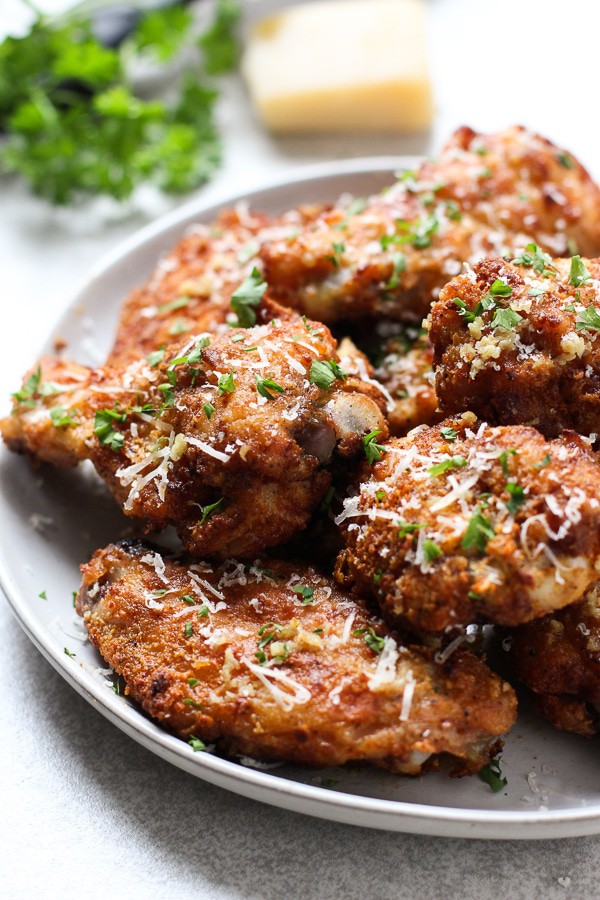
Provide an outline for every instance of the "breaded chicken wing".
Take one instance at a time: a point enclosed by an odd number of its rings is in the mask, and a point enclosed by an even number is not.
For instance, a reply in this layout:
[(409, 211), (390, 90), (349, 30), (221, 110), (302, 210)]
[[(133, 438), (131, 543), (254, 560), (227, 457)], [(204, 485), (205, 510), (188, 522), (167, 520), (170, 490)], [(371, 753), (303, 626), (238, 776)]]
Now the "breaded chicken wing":
[(150, 530), (174, 525), (188, 551), (201, 555), (248, 555), (285, 541), (305, 526), (331, 484), (333, 468), (363, 453), (363, 437), (374, 430), (385, 436), (388, 430), (378, 404), (381, 396), (371, 385), (346, 375), (337, 363), (336, 342), (326, 328), (266, 302), (258, 311), (259, 325), (231, 329), (218, 337), (197, 336), (122, 369), (85, 370), (58, 360), (42, 360), (15, 396), (14, 412), (0, 423), (4, 440), (13, 449), (59, 465), (72, 465), (89, 458), (127, 515), (141, 519)]
[(571, 428), (586, 435), (600, 430), (600, 260), (589, 260), (576, 256), (571, 259), (551, 259), (535, 245), (530, 245), (510, 263), (499, 259), (483, 260), (474, 270), (451, 281), (442, 291), (429, 316), (429, 334), (435, 350), (436, 388), (441, 407), (449, 414), (469, 409), (493, 423), (534, 425), (547, 436), (556, 436), (562, 429)]
[(301, 207), (273, 219), (258, 211), (250, 211), (242, 203), (234, 209), (223, 212), (211, 226), (195, 224), (167, 256), (161, 260), (147, 282), (128, 296), (123, 305), (119, 319), (115, 343), (106, 363), (112, 367), (126, 365), (163, 346), (185, 339), (186, 335), (202, 332), (217, 333), (233, 315), (230, 306), (231, 296), (252, 270), (261, 242), (268, 239), (288, 240), (322, 210), (323, 206)]
[(418, 631), (432, 632), (477, 620), (505, 624), (524, 623), (577, 600), (598, 577), (600, 556), (600, 467), (591, 452), (575, 434), (549, 442), (531, 427), (490, 427), (466, 413), (462, 418), (448, 419), (438, 426), (417, 429), (405, 438), (390, 440), (373, 451), (374, 466), (364, 466), (359, 493), (348, 498), (338, 522), (343, 525), (346, 547), (337, 560), (337, 575), (342, 583), (356, 585), (360, 592), (377, 600), (386, 615), (399, 618)]
[(448, 278), (458, 273), (465, 261), (473, 263), (486, 256), (499, 255), (533, 241), (556, 255), (572, 252), (600, 255), (600, 191), (577, 160), (527, 129), (515, 127), (489, 137), (465, 128), (459, 129), (435, 162), (425, 162), (416, 173), (407, 173), (389, 189), (364, 201), (333, 207), (319, 216), (293, 240), (274, 240), (263, 243), (259, 254), (272, 298), (326, 322), (358, 316), (377, 315), (420, 323)]
[(158, 722), (197, 748), (198, 742), (213, 743), (227, 755), (246, 754), (262, 760), (283, 760), (302, 765), (325, 766), (363, 760), (399, 773), (414, 774), (435, 766), (440, 753), (452, 756), (461, 773), (479, 770), (493, 755), (498, 737), (510, 728), (515, 718), (516, 704), (513, 691), (468, 651), (458, 651), (442, 664), (436, 664), (431, 650), (406, 645), (368, 612), (364, 604), (342, 593), (333, 582), (305, 566), (273, 560), (257, 561), (248, 566), (231, 559), (216, 569), (205, 563), (179, 564), (140, 544), (120, 544), (98, 551), (89, 564), (82, 566), (83, 580), (76, 603), (91, 639), (106, 661), (125, 678), (128, 693)]
[(557, 728), (585, 735), (592, 735), (600, 731), (600, 584), (596, 583), (582, 601), (546, 617), (513, 630), (507, 642), (510, 647), (510, 657), (520, 678), (534, 693), (536, 710)]

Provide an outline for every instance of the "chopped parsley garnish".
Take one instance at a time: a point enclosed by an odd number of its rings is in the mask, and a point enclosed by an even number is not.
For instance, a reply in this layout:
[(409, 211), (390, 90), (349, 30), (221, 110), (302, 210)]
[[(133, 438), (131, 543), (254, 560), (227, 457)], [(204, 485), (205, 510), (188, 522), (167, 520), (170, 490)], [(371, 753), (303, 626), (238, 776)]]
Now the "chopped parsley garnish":
[(563, 168), (570, 169), (574, 169), (574, 164), (573, 160), (569, 154), (564, 151), (562, 151), (556, 154), (556, 158), (558, 162)]
[(210, 419), (212, 415), (215, 411), (215, 407), (209, 402), (207, 402), (202, 407), (207, 419), (211, 420)]
[(225, 393), (230, 394), (234, 392), (236, 388), (234, 376), (233, 372), (226, 374), (222, 375), (218, 378), (218, 388), (220, 393), (223, 394)]
[(167, 592), (167, 590), (163, 588), (164, 589), (156, 589), (151, 591), (151, 595), (154, 597), (163, 597)]
[(494, 793), (500, 792), (507, 784), (507, 780), (505, 776), (503, 776), (500, 766), (500, 757), (497, 757), (493, 760), (478, 773), (481, 780), (488, 784), (491, 789)]
[(522, 316), (511, 307), (497, 309), (495, 312), (491, 324), (491, 328), (502, 328), (508, 331), (514, 330), (514, 328), (522, 321)]
[(376, 442), (377, 436), (381, 433), (380, 429), (376, 429), (363, 437), (363, 447), (368, 462), (372, 465), (381, 460), (382, 454), (387, 452), (386, 448)]
[(410, 523), (399, 521), (397, 524), (399, 528), (398, 533), (398, 538), (401, 539), (407, 536), (415, 533), (415, 532), (428, 526), (425, 524), (414, 523)]
[(512, 295), (512, 287), (501, 279), (496, 279), (482, 299), (476, 305), (473, 310), (469, 310), (465, 302), (460, 298), (454, 298), (453, 301), (458, 308), (460, 313), (468, 323), (473, 322), (474, 319), (482, 315), (484, 311), (488, 311), (494, 309), (498, 306), (496, 299), (499, 297), (506, 298)]
[(186, 638), (189, 638), (193, 636), (193, 627), (192, 623), (188, 622), (185, 626), (184, 630), (184, 634)]
[(302, 599), (302, 605), (308, 605), (313, 601), (314, 597), (314, 590), (312, 587), (303, 585), (297, 585), (292, 588), (293, 592), (300, 596)]
[(40, 392), (41, 376), (41, 367), (39, 366), (26, 380), (23, 384), (20, 391), (15, 392), (12, 396), (20, 403), (30, 406), (34, 406), (34, 397)]
[(384, 285), (383, 287), (385, 291), (389, 291), (393, 290), (399, 286), (401, 282), (401, 274), (406, 270), (407, 264), (406, 257), (402, 252), (398, 252), (393, 255), (392, 261), (393, 267), (392, 273), (388, 281)]
[(197, 611), (197, 613), (198, 617), (203, 618), (207, 617), (209, 613), (209, 609), (207, 605), (203, 604)]
[(76, 656), (76, 654), (70, 651), (69, 650), (67, 647), (64, 647), (64, 652), (67, 656), (71, 658), (75, 658)]
[(467, 460), (462, 457), (456, 456), (448, 459), (444, 460), (439, 463), (432, 466), (427, 470), (430, 477), (435, 477), (445, 472), (450, 469), (459, 468), (467, 466)]
[(483, 553), (486, 549), (488, 541), (495, 536), (495, 532), (491, 522), (482, 513), (478, 506), (472, 516), (461, 542), (461, 546), (466, 550), (475, 549)]
[(180, 600), (188, 605), (193, 605), (197, 604), (195, 599), (192, 595), (188, 594), (185, 594), (180, 597)]
[(214, 514), (224, 501), (223, 496), (220, 499), (213, 503), (202, 507), (202, 516), (199, 525), (204, 525), (208, 518)]
[(576, 320), (575, 326), (577, 331), (600, 331), (600, 316), (594, 306), (590, 305), (587, 309), (580, 313), (580, 318)]
[(187, 355), (174, 358), (169, 362), (169, 370), (173, 370), (177, 366), (186, 364), (191, 366), (200, 362), (202, 358), (202, 352), (210, 343), (210, 338), (206, 336), (199, 339), (192, 350)]
[(116, 453), (122, 449), (124, 442), (124, 435), (114, 430), (114, 423), (125, 423), (127, 419), (126, 413), (116, 407), (113, 409), (106, 409), (98, 410), (95, 414), (94, 427), (94, 431), (99, 440), (101, 445), (107, 446)]
[(458, 435), (458, 431), (451, 427), (443, 427), (439, 430), (441, 435), (447, 442), (454, 442)]
[(397, 231), (403, 233), (395, 239), (395, 243), (410, 243), (417, 249), (421, 249), (429, 247), (432, 241), (432, 235), (438, 230), (440, 222), (435, 214), (424, 216), (415, 222), (410, 222), (403, 220), (396, 220), (396, 227)]
[(352, 632), (354, 636), (362, 636), (367, 646), (374, 652), (379, 655), (383, 651), (385, 644), (385, 639), (376, 634), (372, 626), (367, 629), (356, 629)]
[(505, 298), (511, 296), (512, 292), (512, 287), (501, 279), (496, 279), (489, 289), (489, 293), (494, 297), (501, 297)]
[(163, 361), (165, 353), (165, 348), (164, 346), (159, 349), (150, 353), (147, 357), (147, 360), (150, 366), (153, 368), (160, 364)]
[(506, 502), (506, 506), (510, 513), (514, 516), (525, 502), (525, 493), (523, 487), (516, 483), (511, 482), (506, 484), (505, 489), (510, 495), (510, 499)]
[(258, 631), (259, 638), (258, 645), (259, 650), (263, 650), (267, 645), (277, 637), (278, 633), (282, 630), (283, 626), (273, 622), (269, 622), (260, 627)]
[(359, 214), (365, 210), (368, 202), (362, 198), (354, 198), (349, 204), (346, 209), (344, 218), (339, 222), (331, 226), (337, 230), (344, 230), (347, 228), (349, 219), (354, 216)]
[(431, 563), (443, 555), (443, 550), (433, 541), (427, 538), (423, 543), (423, 551), (426, 562)]
[(456, 221), (461, 221), (462, 215), (457, 203), (453, 200), (446, 200), (446, 213), (451, 220)]
[(190, 677), (188, 679), (187, 677), (187, 682), (190, 687), (195, 687), (199, 682), (198, 678)]
[[(173, 383), (167, 382), (158, 385), (158, 390), (162, 393), (163, 401), (161, 411), (175, 405), (175, 399)], [(174, 376), (174, 372), (167, 372), (167, 377)]]
[(267, 284), (259, 270), (255, 266), (250, 274), (231, 296), (231, 307), (237, 316), (237, 323), (238, 327), (248, 328), (256, 325), (256, 314), (254, 310), (259, 304), (267, 288)]
[(498, 458), (501, 464), (502, 469), (505, 477), (509, 477), (510, 473), (508, 465), (508, 456), (516, 456), (518, 452), (516, 449), (509, 449), (501, 452)]
[(316, 384), (320, 389), (329, 390), (336, 379), (343, 381), (347, 379), (347, 375), (341, 368), (338, 363), (333, 360), (328, 361), (322, 360), (313, 360), (309, 374), (309, 379), (310, 383)]
[(191, 735), (188, 740), (188, 744), (190, 745), (194, 752), (197, 752), (206, 750), (206, 746), (198, 737)]
[(345, 251), (345, 244), (340, 242), (333, 242), (331, 246), (332, 248), (332, 253), (325, 257), (337, 270), (340, 266), (341, 257)]
[(285, 388), (280, 385), (276, 382), (267, 378), (261, 378), (255, 374), (255, 379), (258, 393), (269, 400), (275, 400), (275, 394), (282, 394), (285, 392)]
[(513, 264), (531, 268), (537, 273), (547, 277), (556, 275), (556, 270), (552, 263), (552, 258), (540, 249), (536, 243), (529, 243), (521, 254), (512, 260)]
[(169, 302), (162, 304), (157, 307), (157, 312), (162, 313), (167, 312), (171, 312), (188, 306), (190, 301), (189, 297), (181, 296)]
[(552, 458), (550, 453), (547, 453), (544, 457), (540, 463), (534, 465), (533, 467), (535, 470), (539, 470), (548, 466), (551, 462)]
[(70, 415), (63, 406), (55, 406), (49, 410), (51, 421), (55, 428), (64, 428), (76, 425), (80, 423)]
[(198, 703), (192, 699), (188, 698), (184, 698), (182, 702), (186, 705), (190, 706), (198, 710), (202, 710), (202, 706)]
[(383, 573), (381, 569), (379, 569), (374, 573), (373, 577), (373, 581), (376, 586), (378, 586), (381, 582), (382, 577)]
[(45, 590), (42, 590), (38, 595), (39, 598), (44, 600), (48, 600), (47, 595)]
[(588, 283), (591, 277), (589, 272), (579, 255), (572, 256), (569, 274), (569, 281), (572, 286), (576, 287), (580, 287)]

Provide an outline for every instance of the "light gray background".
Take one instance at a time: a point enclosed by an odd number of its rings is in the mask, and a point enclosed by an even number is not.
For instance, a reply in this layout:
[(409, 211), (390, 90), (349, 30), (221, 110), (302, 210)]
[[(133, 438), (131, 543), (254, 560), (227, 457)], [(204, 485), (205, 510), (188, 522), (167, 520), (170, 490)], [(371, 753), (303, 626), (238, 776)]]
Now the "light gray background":
[[(0, 615), (0, 896), (10, 898), (182, 897), (207, 898), (423, 898), (590, 898), (598, 896), (600, 837), (537, 843), (463, 841), (387, 834), (304, 818), (231, 795), (170, 767), (121, 734), (69, 688), (34, 649), (1, 600)], [(576, 153), (596, 177), (600, 177), (600, 129), (597, 106), (600, 5), (591, 0), (536, 2), (532, 0), (429, 0), (431, 61), (437, 101), (436, 121), (430, 135), (401, 139), (391, 137), (272, 139), (254, 123), (241, 86), (232, 79), (219, 111), (226, 140), (226, 166), (204, 194), (208, 202), (232, 191), (250, 189), (270, 175), (296, 165), (335, 157), (433, 152), (454, 127), (464, 122), (488, 131), (519, 121), (539, 130)], [(52, 211), (11, 182), (0, 182), (0, 393), (7, 397), (91, 263), (167, 205), (144, 197), (141, 210), (117, 211), (104, 204), (76, 212)], [(19, 23), (21, 16), (18, 0), (0, 0), (0, 31)], [(45, 0), (44, 9), (64, 7), (66, 0)]]

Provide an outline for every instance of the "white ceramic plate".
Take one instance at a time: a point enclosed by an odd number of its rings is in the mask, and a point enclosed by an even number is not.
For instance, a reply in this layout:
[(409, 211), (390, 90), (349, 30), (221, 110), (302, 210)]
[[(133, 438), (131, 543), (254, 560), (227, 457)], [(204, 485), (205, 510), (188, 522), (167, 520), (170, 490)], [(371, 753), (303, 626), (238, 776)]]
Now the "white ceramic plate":
[[(72, 606), (72, 594), (79, 582), (78, 564), (88, 559), (94, 549), (124, 535), (128, 526), (102, 485), (85, 465), (76, 472), (39, 471), (33, 474), (26, 461), (2, 449), (0, 464), (4, 497), (0, 577), (15, 614), (30, 638), (61, 675), (111, 722), (153, 752), (194, 775), (245, 796), (296, 811), (342, 822), (392, 830), (436, 835), (487, 838), (543, 838), (600, 833), (600, 771), (597, 765), (597, 742), (557, 732), (524, 710), (507, 740), (502, 765), (509, 782), (506, 791), (495, 795), (478, 777), (453, 780), (439, 773), (412, 780), (361, 767), (314, 772), (285, 765), (258, 770), (205, 753), (195, 753), (188, 745), (158, 728), (130, 702), (114, 693), (100, 657), (83, 636)], [(303, 202), (335, 200), (345, 190), (359, 197), (383, 187), (399, 168), (412, 166), (414, 159), (375, 159), (333, 163), (302, 170), (297, 176), (207, 209), (199, 197), (135, 235), (96, 267), (49, 338), (44, 351), (51, 352), (55, 337), (66, 338), (72, 358), (93, 364), (109, 350), (121, 299), (150, 273), (160, 255), (177, 241), (191, 221), (211, 221), (220, 209), (242, 199), (273, 214)], [(47, 601), (37, 596), (45, 590)]]

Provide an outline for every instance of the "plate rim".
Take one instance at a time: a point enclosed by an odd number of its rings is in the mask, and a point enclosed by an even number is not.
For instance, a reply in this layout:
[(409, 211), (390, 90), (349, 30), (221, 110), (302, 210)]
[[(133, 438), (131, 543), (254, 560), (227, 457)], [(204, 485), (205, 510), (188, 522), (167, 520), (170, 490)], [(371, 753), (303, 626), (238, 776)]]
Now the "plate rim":
[[(183, 741), (163, 730), (139, 710), (111, 694), (81, 666), (61, 653), (48, 638), (46, 630), (12, 580), (8, 558), (0, 545), (0, 583), (13, 614), (31, 641), (58, 673), (86, 700), (114, 725), (149, 751), (190, 774), (231, 791), (261, 802), (332, 821), (392, 831), (445, 837), (530, 840), (582, 836), (600, 833), (600, 805), (558, 810), (514, 811), (448, 807), (362, 796), (283, 778), (210, 754), (195, 754)], [(414, 156), (384, 156), (339, 160), (294, 167), (256, 184), (249, 190), (223, 191), (207, 200), (201, 193), (139, 229), (120, 242), (93, 265), (66, 303), (51, 332), (56, 333), (82, 302), (91, 285), (150, 241), (178, 226), (184, 231), (196, 217), (214, 218), (220, 210), (260, 194), (340, 176), (367, 176), (415, 167), (421, 158)]]

